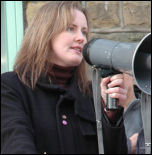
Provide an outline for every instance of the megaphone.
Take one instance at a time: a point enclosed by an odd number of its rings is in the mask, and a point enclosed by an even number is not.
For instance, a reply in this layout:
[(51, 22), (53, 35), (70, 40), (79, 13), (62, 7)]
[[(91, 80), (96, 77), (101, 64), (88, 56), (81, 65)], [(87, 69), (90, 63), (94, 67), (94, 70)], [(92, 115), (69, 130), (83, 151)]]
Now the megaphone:
[(115, 72), (116, 71), (123, 72), (133, 76), (136, 82), (136, 83), (140, 90), (149, 95), (151, 95), (151, 33), (148, 33), (140, 42), (136, 43), (128, 43), (120, 42), (104, 39), (99, 38), (90, 40), (84, 47), (83, 50), (83, 54), (84, 58), (88, 64), (92, 65), (98, 68), (111, 70)]

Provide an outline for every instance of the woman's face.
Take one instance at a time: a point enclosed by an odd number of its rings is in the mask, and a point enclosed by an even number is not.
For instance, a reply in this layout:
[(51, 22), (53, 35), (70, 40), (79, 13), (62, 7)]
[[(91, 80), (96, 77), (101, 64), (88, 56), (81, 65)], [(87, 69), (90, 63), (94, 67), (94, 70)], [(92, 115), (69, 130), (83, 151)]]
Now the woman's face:
[(52, 42), (52, 48), (53, 50), (52, 55), (53, 63), (54, 63), (61, 66), (77, 66), (81, 63), (82, 59), (82, 49), (84, 45), (87, 41), (86, 35), (88, 31), (87, 21), (85, 16), (82, 12), (78, 10), (74, 10), (74, 20), (72, 24), (68, 27), (66, 31), (62, 32), (56, 36), (54, 40)]

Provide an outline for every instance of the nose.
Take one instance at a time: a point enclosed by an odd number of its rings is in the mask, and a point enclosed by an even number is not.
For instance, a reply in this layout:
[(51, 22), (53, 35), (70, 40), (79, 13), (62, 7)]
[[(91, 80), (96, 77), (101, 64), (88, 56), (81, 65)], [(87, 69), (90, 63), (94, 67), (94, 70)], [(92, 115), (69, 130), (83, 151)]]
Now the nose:
[(80, 43), (82, 43), (80, 44), (85, 43), (86, 37), (87, 36), (84, 36), (82, 32), (77, 32), (77, 33), (75, 37), (75, 41)]

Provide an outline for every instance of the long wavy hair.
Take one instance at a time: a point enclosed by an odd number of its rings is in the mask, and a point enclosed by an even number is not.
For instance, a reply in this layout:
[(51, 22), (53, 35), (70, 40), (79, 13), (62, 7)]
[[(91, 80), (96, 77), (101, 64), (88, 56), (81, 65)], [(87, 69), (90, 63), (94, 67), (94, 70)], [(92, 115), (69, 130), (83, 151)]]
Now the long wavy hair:
[[(51, 58), (51, 42), (57, 34), (58, 34), (66, 30), (69, 25), (70, 25), (74, 18), (73, 15), (73, 9), (77, 9), (84, 13), (88, 23), (88, 29), (89, 27), (88, 17), (86, 9), (82, 7), (81, 3), (78, 1), (51, 1), (53, 2), (49, 2), (41, 7), (36, 14), (28, 27), (24, 36), (22, 44), (17, 56), (14, 66), (14, 70), (17, 74), (20, 80), (26, 85), (34, 89), (36, 85), (38, 78), (42, 75), (46, 75), (49, 69), (50, 70), (51, 69), (53, 64), (50, 62)], [(77, 68), (77, 73), (79, 89), (85, 92), (88, 90), (88, 79), (87, 67), (85, 62), (83, 58), (81, 63)], [(90, 34), (87, 34), (87, 41), (89, 37), (88, 35)], [(28, 78), (29, 76), (30, 74), (30, 78)]]

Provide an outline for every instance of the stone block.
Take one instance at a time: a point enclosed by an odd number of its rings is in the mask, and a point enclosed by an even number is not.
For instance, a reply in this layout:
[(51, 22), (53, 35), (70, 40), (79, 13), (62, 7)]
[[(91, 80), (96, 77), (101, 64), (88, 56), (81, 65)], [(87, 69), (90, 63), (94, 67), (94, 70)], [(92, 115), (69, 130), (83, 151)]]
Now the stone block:
[(138, 42), (147, 34), (149, 33), (141, 33), (143, 32), (139, 33), (130, 33), (124, 32), (122, 33), (114, 33), (106, 34), (92, 33), (90, 35), (90, 39), (97, 38), (109, 39), (111, 40), (123, 42)]
[(124, 26), (126, 27), (130, 27), (147, 28), (151, 26), (151, 2), (149, 1), (124, 1), (123, 4), (123, 10)]
[(110, 28), (120, 26), (119, 11), (119, 3), (118, 1), (114, 2), (116, 1), (96, 1), (90, 2), (91, 1), (87, 2), (86, 3), (86, 7), (88, 11), (90, 19), (91, 27), (94, 28)]

